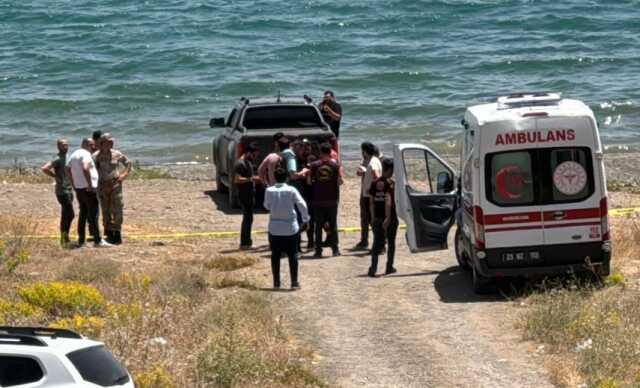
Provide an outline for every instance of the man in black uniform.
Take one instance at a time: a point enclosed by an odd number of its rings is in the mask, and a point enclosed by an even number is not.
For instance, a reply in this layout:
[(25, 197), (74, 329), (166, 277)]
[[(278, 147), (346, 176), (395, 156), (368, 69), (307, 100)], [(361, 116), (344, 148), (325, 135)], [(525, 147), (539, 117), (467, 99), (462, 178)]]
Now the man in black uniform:
[(382, 176), (374, 181), (369, 189), (370, 197), (371, 212), (373, 219), (373, 226), (374, 242), (371, 252), (372, 256), (371, 263), (368, 273), (369, 277), (375, 277), (377, 269), (378, 257), (385, 245), (385, 239), (388, 245), (387, 252), (387, 260), (385, 274), (391, 274), (397, 272), (393, 266), (395, 250), (395, 240), (399, 224), (396, 212), (394, 197), (394, 182), (392, 178), (393, 172), (393, 159), (389, 158), (384, 158), (382, 162)]
[(323, 226), (326, 222), (329, 226), (329, 244), (332, 249), (333, 256), (340, 256), (338, 244), (337, 217), (339, 197), (339, 186), (343, 183), (342, 172), (339, 162), (331, 158), (331, 146), (327, 142), (320, 145), (320, 159), (310, 164), (310, 172), (307, 179), (311, 185), (312, 197), (312, 206), (315, 212), (315, 252), (314, 257), (318, 258), (322, 257), (322, 249), (323, 243), (322, 236)]
[(338, 139), (339, 137), (340, 125), (342, 117), (342, 109), (340, 104), (336, 101), (334, 93), (330, 90), (326, 90), (324, 93), (324, 96), (318, 107), (321, 112), (324, 119), (329, 125), (332, 131)]
[(241, 233), (240, 250), (252, 249), (252, 244), (251, 233), (255, 203), (255, 183), (260, 182), (260, 178), (256, 176), (255, 169), (253, 164), (258, 156), (259, 152), (257, 144), (252, 142), (246, 146), (243, 154), (236, 162), (234, 166), (235, 177), (233, 182), (238, 186), (239, 201), (242, 207), (243, 213), (243, 217), (241, 227)]
[(48, 162), (41, 167), (42, 172), (51, 177), (55, 178), (55, 193), (61, 208), (60, 233), (60, 242), (63, 248), (68, 247), (69, 241), (69, 233), (71, 224), (75, 216), (73, 205), (73, 189), (70, 181), (65, 173), (66, 161), (69, 145), (67, 140), (62, 138), (57, 140), (58, 156), (55, 160)]

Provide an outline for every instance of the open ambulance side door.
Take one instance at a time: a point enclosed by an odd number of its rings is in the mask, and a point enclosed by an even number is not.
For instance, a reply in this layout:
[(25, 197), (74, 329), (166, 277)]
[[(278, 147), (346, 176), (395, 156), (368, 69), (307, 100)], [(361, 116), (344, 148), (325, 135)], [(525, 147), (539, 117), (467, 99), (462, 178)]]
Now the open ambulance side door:
[(448, 233), (455, 220), (455, 214), (458, 207), (459, 199), (454, 170), (443, 160), (429, 148), (420, 144), (396, 144), (393, 148), (395, 185), (395, 196), (396, 208), (398, 215), (406, 224), (406, 239), (411, 252), (447, 249), (447, 239)]

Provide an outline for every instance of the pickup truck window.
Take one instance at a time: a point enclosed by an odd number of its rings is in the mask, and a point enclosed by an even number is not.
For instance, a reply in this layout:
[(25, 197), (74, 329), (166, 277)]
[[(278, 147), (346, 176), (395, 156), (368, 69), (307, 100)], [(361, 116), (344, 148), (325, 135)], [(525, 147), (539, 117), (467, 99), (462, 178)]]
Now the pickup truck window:
[(244, 116), (243, 126), (249, 130), (288, 128), (315, 128), (324, 126), (320, 117), (317, 111), (314, 107), (301, 105), (302, 106), (274, 106), (252, 107), (247, 109)]

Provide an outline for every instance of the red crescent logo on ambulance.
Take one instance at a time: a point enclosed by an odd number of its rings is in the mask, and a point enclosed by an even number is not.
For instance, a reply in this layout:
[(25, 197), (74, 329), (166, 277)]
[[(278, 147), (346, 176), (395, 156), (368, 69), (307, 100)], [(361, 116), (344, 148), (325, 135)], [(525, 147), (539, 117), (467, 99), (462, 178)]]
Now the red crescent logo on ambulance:
[(498, 171), (496, 175), (496, 192), (504, 199), (516, 199), (522, 197), (522, 192), (525, 186), (525, 180), (521, 169), (517, 166), (510, 165), (512, 166), (505, 166)]

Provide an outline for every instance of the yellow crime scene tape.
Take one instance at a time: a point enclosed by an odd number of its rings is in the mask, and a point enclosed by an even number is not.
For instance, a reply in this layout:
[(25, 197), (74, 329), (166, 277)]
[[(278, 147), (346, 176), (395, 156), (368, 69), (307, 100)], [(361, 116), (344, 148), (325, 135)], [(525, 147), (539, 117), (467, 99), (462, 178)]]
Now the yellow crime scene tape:
[[(185, 232), (148, 234), (135, 234), (127, 235), (127, 239), (134, 240), (151, 240), (191, 238), (224, 238), (239, 237), (241, 232), (235, 231), (212, 231), (210, 232)], [(640, 207), (635, 207), (631, 208), (624, 208), (610, 209), (608, 213), (613, 217), (621, 217), (635, 215), (636, 213), (640, 213)], [(338, 229), (338, 231), (344, 233), (352, 233), (361, 231), (361, 227), (343, 227)], [(46, 236), (28, 236), (29, 238), (40, 239), (57, 239), (60, 237), (56, 235), (48, 235)], [(266, 234), (268, 231), (262, 230), (252, 232), (253, 235)], [(402, 229), (406, 228), (406, 225), (401, 224), (398, 228)]]

